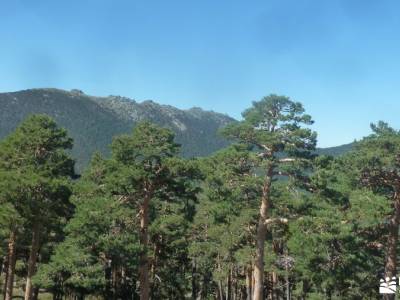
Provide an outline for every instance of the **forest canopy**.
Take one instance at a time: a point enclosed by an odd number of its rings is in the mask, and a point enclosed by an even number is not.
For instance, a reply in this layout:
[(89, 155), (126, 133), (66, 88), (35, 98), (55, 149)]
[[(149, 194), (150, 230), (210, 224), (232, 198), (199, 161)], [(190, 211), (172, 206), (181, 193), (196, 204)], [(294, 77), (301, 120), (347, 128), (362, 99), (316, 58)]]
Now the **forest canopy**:
[[(96, 152), (81, 175), (77, 175), (70, 154), (73, 142), (67, 131), (46, 115), (33, 115), (27, 118), (10, 134), (0, 142), (0, 280), (3, 299), (9, 300), (18, 295), (26, 300), (43, 299), (194, 299), (242, 300), (281, 299), (378, 299), (379, 278), (397, 276), (398, 263), (397, 256), (400, 219), (400, 132), (383, 121), (371, 125), (372, 133), (355, 144), (351, 151), (338, 157), (316, 154), (317, 135), (311, 128), (313, 120), (301, 103), (284, 96), (268, 95), (243, 112), (243, 121), (229, 123), (219, 133), (232, 144), (207, 157), (183, 158), (180, 153), (182, 149), (171, 130), (149, 122), (139, 122), (129, 134), (114, 136), (109, 157)], [(385, 299), (395, 299), (391, 294)]]

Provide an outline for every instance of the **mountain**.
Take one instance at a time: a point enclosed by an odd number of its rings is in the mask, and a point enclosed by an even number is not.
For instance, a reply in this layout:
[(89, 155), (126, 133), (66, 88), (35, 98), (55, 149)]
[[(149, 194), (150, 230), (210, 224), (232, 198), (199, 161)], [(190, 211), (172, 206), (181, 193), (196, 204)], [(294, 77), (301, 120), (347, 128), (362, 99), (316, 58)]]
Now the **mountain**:
[(354, 148), (355, 142), (351, 143), (338, 146), (325, 148), (318, 148), (316, 151), (316, 153), (320, 155), (324, 155), (339, 156), (346, 153), (350, 151)]
[(158, 104), (152, 101), (146, 101), (139, 103), (134, 100), (119, 96), (99, 97), (89, 96), (78, 90), (67, 91), (56, 89), (31, 89), (16, 92), (0, 93), (0, 140), (16, 128), (18, 124), (30, 114), (42, 113), (47, 114), (54, 118), (60, 126), (65, 127), (74, 141), (72, 153), (77, 162), (77, 170), (81, 171), (88, 162), (95, 151), (99, 151), (105, 155), (109, 155), (109, 145), (115, 135), (129, 133), (137, 122), (147, 120), (169, 128), (175, 132), (177, 142), (182, 145), (182, 155), (186, 157), (205, 156), (228, 145), (227, 141), (217, 134), (218, 129), (236, 120), (226, 115), (210, 111), (205, 111), (199, 108), (194, 108), (187, 110), (181, 110), (171, 106)]
[[(226, 115), (210, 111), (205, 111), (200, 108), (193, 108), (186, 110), (181, 110), (171, 106), (158, 104), (150, 100), (139, 103), (129, 98), (119, 96), (97, 97), (87, 95), (79, 90), (68, 91), (57, 89), (32, 89), (7, 93), (0, 93), (0, 140), (16, 128), (18, 124), (30, 114), (41, 113), (47, 114), (54, 118), (60, 126), (65, 127), (74, 141), (72, 153), (77, 162), (77, 170), (81, 171), (87, 164), (95, 150), (107, 155), (110, 151), (109, 146), (113, 136), (130, 132), (135, 124), (143, 120), (147, 120), (171, 129), (175, 132), (177, 142), (182, 145), (182, 155), (186, 157), (206, 156), (228, 145), (228, 141), (218, 135), (218, 129), (236, 120)], [(343, 154), (352, 149), (353, 143), (335, 147), (317, 149), (316, 153), (337, 156)]]

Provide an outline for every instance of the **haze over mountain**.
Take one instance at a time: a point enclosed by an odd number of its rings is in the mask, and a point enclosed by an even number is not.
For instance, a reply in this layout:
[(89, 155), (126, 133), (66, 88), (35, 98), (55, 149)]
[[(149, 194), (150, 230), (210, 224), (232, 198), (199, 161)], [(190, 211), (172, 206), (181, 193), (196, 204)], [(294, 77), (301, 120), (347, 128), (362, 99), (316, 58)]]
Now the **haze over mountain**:
[[(175, 132), (177, 142), (182, 145), (182, 155), (186, 157), (205, 156), (228, 145), (227, 141), (218, 135), (218, 129), (236, 120), (229, 116), (211, 111), (205, 111), (200, 108), (193, 108), (186, 110), (181, 110), (171, 106), (158, 104), (150, 100), (139, 103), (134, 100), (119, 96), (97, 97), (87, 95), (79, 90), (68, 91), (56, 89), (31, 89), (16, 92), (0, 93), (0, 139), (4, 137), (17, 127), (20, 122), (30, 114), (41, 113), (47, 114), (54, 118), (60, 126), (67, 128), (70, 135), (74, 140), (73, 155), (77, 161), (77, 168), (80, 172), (88, 162), (95, 151), (99, 151), (104, 154), (108, 154), (112, 137), (119, 134), (129, 133), (136, 123), (143, 120), (147, 120), (169, 128)], [(323, 149), (318, 150), (322, 153), (337, 155), (347, 151), (351, 148), (351, 144), (342, 146)]]

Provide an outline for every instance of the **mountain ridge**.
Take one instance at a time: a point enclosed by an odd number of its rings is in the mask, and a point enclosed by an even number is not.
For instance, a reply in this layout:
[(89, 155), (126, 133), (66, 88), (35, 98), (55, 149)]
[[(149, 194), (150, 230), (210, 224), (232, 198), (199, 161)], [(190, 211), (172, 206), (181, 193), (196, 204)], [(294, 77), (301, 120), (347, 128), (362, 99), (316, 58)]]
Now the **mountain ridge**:
[(317, 148), (316, 151), (317, 154), (322, 155), (339, 156), (352, 150), (353, 150), (354, 147), (356, 142), (350, 142), (352, 143), (348, 143), (336, 146), (323, 148)]
[[(55, 88), (36, 88), (12, 92), (0, 93), (0, 139), (2, 139), (18, 126), (21, 121), (31, 114), (42, 113), (47, 114), (55, 119), (59, 125), (66, 128), (74, 141), (74, 146), (72, 150), (72, 156), (76, 159), (78, 171), (82, 171), (89, 161), (94, 152), (98, 151), (107, 156), (110, 152), (109, 145), (115, 135), (129, 133), (138, 122), (146, 120), (171, 129), (175, 132), (177, 142), (182, 145), (182, 155), (186, 157), (206, 156), (228, 145), (230, 143), (218, 134), (218, 130), (230, 123), (238, 121), (228, 115), (195, 107), (188, 109), (179, 109), (173, 106), (160, 104), (150, 100), (140, 102), (126, 97), (113, 95), (100, 97), (88, 95), (77, 88), (69, 91)], [(350, 150), (350, 144), (327, 148), (319, 148), (316, 152), (320, 154), (339, 155)]]
[(38, 88), (0, 94), (0, 139), (3, 138), (16, 128), (19, 123), (29, 115), (39, 113), (47, 114), (55, 119), (59, 125), (66, 128), (74, 141), (74, 146), (72, 153), (77, 162), (77, 169), (82, 170), (96, 150), (108, 156), (110, 151), (109, 146), (113, 136), (121, 134), (130, 133), (135, 124), (143, 120), (147, 120), (171, 129), (175, 132), (177, 142), (182, 145), (181, 154), (186, 157), (205, 156), (228, 145), (228, 141), (218, 135), (218, 129), (236, 120), (226, 115), (210, 111), (206, 111), (199, 108), (193, 108), (186, 110), (181, 110), (172, 106), (162, 105), (150, 100), (139, 103), (126, 97), (117, 96), (99, 97), (87, 95), (81, 91), (76, 89), (69, 91), (52, 88)]

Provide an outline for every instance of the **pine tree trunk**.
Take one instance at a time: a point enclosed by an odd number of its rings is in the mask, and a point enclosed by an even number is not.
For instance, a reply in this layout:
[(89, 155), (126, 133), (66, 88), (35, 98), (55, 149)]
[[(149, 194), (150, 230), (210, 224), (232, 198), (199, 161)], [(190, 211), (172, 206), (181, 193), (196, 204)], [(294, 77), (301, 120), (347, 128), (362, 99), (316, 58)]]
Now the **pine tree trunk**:
[(4, 272), (4, 286), (2, 291), (3, 295), (3, 299), (5, 299), (6, 295), (7, 282), (8, 278), (8, 262), (9, 256), (7, 251), (7, 254), (5, 258), (3, 270)]
[(269, 278), (269, 287), (268, 292), (269, 292), (268, 296), (268, 300), (275, 300), (275, 293), (274, 289), (275, 287), (275, 283), (274, 272), (271, 272), (268, 274)]
[(6, 300), (11, 300), (13, 295), (13, 290), (14, 278), (16, 259), (16, 230), (12, 230), (10, 234), (10, 236), (8, 244), (8, 263), (6, 277), (5, 293), (4, 298)]
[(239, 270), (235, 267), (233, 272), (232, 275), (233, 287), (233, 291), (232, 300), (237, 300), (239, 296), (239, 288), (238, 284)]
[(224, 300), (224, 295), (222, 282), (220, 279), (218, 282), (218, 288), (219, 300)]
[(3, 257), (1, 257), (0, 260), (0, 276), (3, 272), (4, 270), (3, 266), (4, 267), (5, 258)]
[(40, 228), (38, 222), (33, 225), (31, 248), (30, 254), (28, 262), (28, 271), (27, 275), (25, 292), (25, 296), (24, 300), (32, 300), (33, 298), (33, 291), (32, 278), (34, 275), (36, 271), (36, 264), (38, 255), (39, 247), (39, 242)]
[(199, 295), (197, 299), (199, 300), (204, 299), (206, 299), (209, 291), (209, 284), (211, 276), (208, 272), (203, 276), (203, 278)]
[(196, 278), (196, 272), (197, 272), (196, 268), (196, 264), (195, 260), (192, 260), (192, 276), (191, 280), (192, 290), (192, 299), (195, 300), (197, 299), (198, 290), (197, 288), (198, 284)]
[(121, 298), (124, 299), (133, 299), (133, 297), (131, 289), (129, 287), (127, 276), (126, 266), (125, 265), (121, 267)]
[(105, 266), (105, 298), (109, 299), (112, 298), (112, 270), (111, 266), (112, 262), (110, 259), (106, 258), (107, 260)]
[[(257, 233), (256, 250), (256, 254), (254, 268), (254, 287), (253, 300), (264, 300), (263, 294), (264, 284), (264, 247), (266, 231), (266, 226), (264, 223), (265, 218), (261, 215), (258, 225)], [(265, 206), (264, 202), (260, 210), (265, 210)]]
[(286, 271), (285, 277), (286, 285), (286, 300), (290, 300), (290, 283), (289, 274), (287, 270)]
[(268, 217), (269, 204), (270, 196), (270, 192), (272, 172), (272, 167), (269, 167), (264, 184), (262, 194), (261, 204), (260, 209), (260, 213), (257, 230), (256, 241), (256, 248), (254, 270), (254, 281), (255, 279), (254, 287), (253, 300), (264, 300), (264, 247), (267, 231), (267, 226), (265, 223)]
[(310, 285), (308, 281), (309, 280), (303, 280), (303, 284), (302, 291), (301, 300), (306, 300), (308, 293), (309, 293)]
[(33, 294), (32, 299), (34, 300), (38, 300), (39, 293), (39, 289), (38, 287), (34, 287), (33, 290)]
[(251, 269), (251, 283), (252, 291), (251, 300), (253, 300), (254, 289), (255, 283), (254, 268), (254, 264)]
[(231, 300), (232, 285), (232, 281), (231, 270), (232, 269), (228, 270), (227, 284), (226, 287), (226, 300)]
[(113, 259), (112, 264), (112, 289), (113, 293), (112, 295), (112, 299), (115, 300), (118, 298), (118, 288), (119, 278), (118, 267), (117, 263), (115, 259)]
[(151, 260), (151, 271), (149, 276), (151, 276), (151, 281), (153, 285), (150, 293), (150, 297), (153, 298), (154, 298), (154, 293), (157, 289), (158, 288), (158, 284), (156, 281), (156, 275), (158, 263), (158, 258), (160, 250), (160, 248), (159, 243), (162, 243), (162, 239), (160, 242), (158, 241), (154, 241), (153, 257)]
[(279, 283), (278, 276), (276, 272), (272, 272), (272, 287), (271, 289), (272, 299), (275, 300), (279, 299)]
[(252, 269), (250, 266), (245, 269), (246, 283), (246, 299), (248, 300), (252, 300)]
[(1, 257), (0, 262), (0, 277), (3, 276), (3, 271), (4, 273), (4, 285), (2, 290), (3, 296), (3, 300), (5, 295), (5, 291), (7, 276), (7, 267), (6, 269), (7, 263), (7, 255), (8, 257), (7, 253), (5, 256)]
[(149, 265), (147, 252), (148, 244), (148, 222), (149, 224), (148, 217), (149, 219), (148, 212), (150, 198), (146, 196), (140, 209), (140, 242), (142, 247), (142, 251), (140, 256), (139, 267), (140, 294), (140, 300), (149, 300)]
[[(386, 258), (385, 271), (385, 278), (389, 277), (390, 279), (397, 276), (397, 249), (399, 229), (400, 219), (400, 196), (396, 191), (394, 198), (394, 213), (389, 223), (389, 234), (388, 238)], [(395, 299), (395, 295), (388, 294), (384, 296), (384, 300), (391, 300)]]

